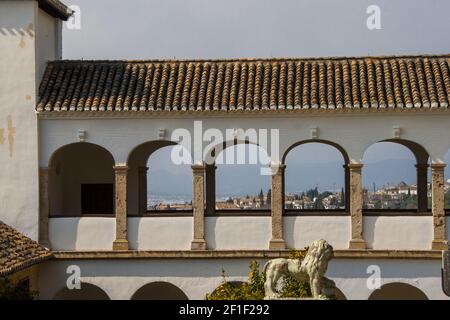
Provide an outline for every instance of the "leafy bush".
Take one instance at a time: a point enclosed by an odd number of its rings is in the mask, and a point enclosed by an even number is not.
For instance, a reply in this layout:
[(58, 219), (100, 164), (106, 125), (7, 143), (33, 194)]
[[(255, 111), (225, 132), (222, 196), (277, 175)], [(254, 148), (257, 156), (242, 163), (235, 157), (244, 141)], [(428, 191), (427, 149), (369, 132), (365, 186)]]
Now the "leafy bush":
[[(220, 286), (210, 294), (205, 295), (207, 300), (263, 300), (265, 295), (264, 284), (264, 274), (260, 271), (260, 267), (258, 261), (252, 261), (249, 266), (250, 270), (248, 280), (248, 282), (241, 283), (237, 282), (228, 282), (224, 269), (222, 272), (222, 282)], [(286, 276), (281, 279), (281, 286), (280, 293), (283, 298), (295, 297), (311, 297), (311, 292), (309, 283), (297, 281), (293, 276)], [(306, 252), (298, 251), (291, 251), (289, 257), (292, 259), (303, 259)]]
[(8, 279), (4, 277), (0, 277), (0, 300), (34, 300), (37, 296), (37, 292), (30, 291), (29, 286), (29, 281), (22, 281), (17, 284), (11, 283)]

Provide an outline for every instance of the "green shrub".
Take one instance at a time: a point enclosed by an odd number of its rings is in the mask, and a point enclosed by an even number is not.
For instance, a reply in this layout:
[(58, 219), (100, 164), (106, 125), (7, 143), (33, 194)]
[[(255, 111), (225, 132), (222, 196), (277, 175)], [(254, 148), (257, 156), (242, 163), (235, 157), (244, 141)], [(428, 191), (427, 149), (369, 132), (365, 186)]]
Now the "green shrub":
[[(210, 294), (205, 295), (207, 300), (263, 300), (265, 295), (264, 284), (264, 276), (257, 261), (252, 261), (249, 266), (250, 271), (249, 273), (248, 282), (240, 283), (232, 282), (228, 282), (226, 277), (225, 270), (222, 270), (222, 282), (220, 286)], [(280, 292), (281, 296), (286, 298), (291, 297), (311, 297), (311, 292), (309, 283), (296, 281), (296, 279), (290, 276), (286, 276), (281, 279), (281, 287)], [(303, 259), (306, 252), (300, 251), (291, 251), (289, 257), (292, 259)]]
[(37, 298), (37, 292), (30, 291), (28, 281), (23, 281), (16, 284), (12, 284), (8, 279), (4, 277), (0, 277), (0, 300), (33, 300)]

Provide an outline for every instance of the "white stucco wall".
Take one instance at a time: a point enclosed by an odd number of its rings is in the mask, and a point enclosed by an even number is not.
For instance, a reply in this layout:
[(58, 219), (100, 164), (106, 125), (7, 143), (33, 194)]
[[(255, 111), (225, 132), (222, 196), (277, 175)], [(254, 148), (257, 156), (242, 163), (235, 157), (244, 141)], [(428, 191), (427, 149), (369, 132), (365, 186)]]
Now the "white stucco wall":
[(268, 249), (269, 242), (271, 238), (271, 218), (269, 217), (219, 216), (221, 217), (205, 217), (205, 235), (208, 248), (211, 249), (221, 250), (252, 249)]
[(35, 64), (35, 11), (36, 1), (0, 1), (0, 127), (3, 133), (0, 143), (0, 162), (2, 166), (0, 177), (0, 219), (32, 238), (37, 239), (38, 231), (37, 227), (38, 221), (38, 168), (37, 121), (34, 109), (36, 101)]
[(37, 82), (38, 84), (45, 70), (47, 62), (59, 59), (61, 58), (61, 21), (51, 16), (44, 11), (38, 8), (37, 10), (36, 35), (36, 61), (38, 62), (37, 71)]
[(350, 240), (350, 217), (346, 216), (295, 216), (293, 217), (284, 217), (284, 237), (288, 248), (302, 249), (310, 245), (313, 241), (321, 238), (326, 240), (336, 249), (348, 249), (348, 245)]
[[(203, 132), (209, 128), (217, 128), (224, 134), (226, 129), (241, 128), (246, 130), (250, 128), (259, 129), (278, 129), (280, 134), (279, 157), (294, 143), (311, 139), (311, 127), (318, 127), (318, 139), (326, 140), (337, 144), (347, 151), (351, 161), (360, 162), (366, 149), (374, 143), (394, 137), (393, 127), (398, 125), (401, 129), (401, 139), (414, 141), (424, 147), (430, 154), (433, 161), (443, 161), (445, 155), (450, 148), (450, 133), (447, 129), (450, 118), (450, 112), (433, 112), (413, 113), (413, 111), (369, 113), (356, 112), (350, 114), (337, 112), (294, 114), (282, 116), (266, 115), (239, 115), (239, 117), (205, 117), (180, 114), (181, 117), (162, 118), (164, 117), (152, 118), (130, 111), (129, 118), (108, 118), (107, 113), (99, 113), (103, 118), (87, 117), (79, 119), (41, 119), (40, 126), (42, 143), (40, 157), (40, 165), (46, 165), (52, 153), (61, 146), (78, 141), (77, 133), (80, 128), (87, 131), (87, 141), (101, 145), (111, 152), (117, 164), (125, 164), (130, 153), (136, 146), (148, 141), (159, 140), (159, 129), (166, 129), (166, 139), (170, 140), (173, 131), (180, 128), (187, 128), (193, 137), (194, 120), (202, 122)], [(204, 148), (209, 144), (205, 140)], [(268, 151), (271, 152), (269, 143)]]
[(193, 217), (143, 217), (139, 218), (128, 218), (129, 245), (131, 249), (136, 250), (190, 250), (191, 242), (193, 238)]
[[(344, 294), (348, 299), (367, 300), (374, 291), (367, 286), (369, 276), (373, 274), (369, 266), (377, 266), (381, 272), (381, 286), (388, 283), (399, 282), (409, 284), (423, 291), (429, 299), (450, 299), (443, 293), (441, 285), (441, 261), (437, 260), (381, 259), (377, 260), (367, 259), (358, 260), (352, 259), (336, 259), (331, 261), (327, 274), (331, 279), (335, 280), (337, 286)], [(373, 284), (373, 281), (368, 282)]]
[[(80, 267), (81, 273), (81, 281), (93, 284), (104, 290), (111, 299), (130, 299), (135, 292), (144, 285), (156, 281), (168, 282), (178, 287), (191, 299), (204, 299), (205, 295), (212, 292), (222, 281), (221, 272), (224, 268), (228, 281), (245, 281), (248, 277), (250, 259), (173, 259), (168, 260), (150, 259), (132, 260), (75, 260), (46, 262), (40, 270), (39, 280), (41, 284), (40, 299), (52, 299), (65, 285), (67, 277), (66, 268), (70, 265), (76, 265)], [(336, 259), (331, 261), (326, 275), (335, 281), (338, 287), (348, 299), (368, 299), (373, 290), (367, 288), (367, 280), (370, 274), (366, 273), (369, 265), (378, 265), (381, 271), (382, 284), (394, 282), (402, 282), (410, 284), (424, 292), (429, 299), (449, 299), (442, 291), (440, 281), (440, 260), (400, 260)], [(266, 261), (260, 260), (261, 269)]]
[(2, 172), (0, 176), (0, 219), (33, 239), (38, 239), (38, 133), (37, 118), (35, 112), (37, 89), (39, 85), (39, 79), (46, 61), (53, 58), (62, 51), (56, 36), (58, 23), (39, 9), (37, 1), (29, 0), (25, 1), (0, 1), (0, 107), (2, 111), (0, 115), (0, 128), (2, 135), (0, 142), (0, 161), (2, 165)]
[(417, 216), (399, 216), (395, 217), (383, 216), (371, 217), (373, 216), (365, 216), (363, 220), (364, 226), (364, 236), (368, 248), (375, 249), (387, 249), (410, 250), (427, 250), (431, 249), (432, 236), (432, 216), (421, 217)]
[(113, 241), (115, 240), (115, 218), (87, 217), (80, 218), (49, 218), (49, 238), (51, 249), (56, 251), (60, 250), (65, 251), (83, 250), (87, 251), (104, 250), (111, 250)]
[[(380, 250), (430, 250), (432, 238), (431, 217), (366, 217), (364, 219), (364, 237), (369, 248)], [(205, 217), (205, 236), (208, 248), (212, 250), (267, 250), (271, 235), (271, 217), (254, 217), (246, 216), (238, 217), (228, 216)], [(132, 250), (189, 250), (193, 235), (193, 217), (162, 217), (128, 217), (128, 231), (130, 246)], [(50, 241), (54, 250), (111, 250), (111, 244), (115, 237), (115, 218), (87, 217), (79, 218), (50, 218)], [(348, 244), (350, 240), (350, 218), (346, 216), (293, 216), (284, 218), (284, 237), (288, 248), (302, 249), (308, 246), (311, 242), (320, 238), (326, 239), (335, 249), (348, 249)]]

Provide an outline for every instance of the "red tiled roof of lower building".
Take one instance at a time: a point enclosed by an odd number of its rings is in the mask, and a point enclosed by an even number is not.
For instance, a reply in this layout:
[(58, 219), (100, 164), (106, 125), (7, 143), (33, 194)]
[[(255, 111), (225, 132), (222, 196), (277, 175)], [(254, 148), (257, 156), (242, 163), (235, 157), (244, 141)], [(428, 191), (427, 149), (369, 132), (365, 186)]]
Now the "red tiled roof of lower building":
[(40, 86), (37, 112), (54, 111), (58, 112), (73, 111), (147, 111), (240, 111), (294, 109), (316, 109), (403, 108), (407, 109), (428, 108), (448, 108), (450, 97), (450, 55), (438, 56), (335, 58), (300, 59), (246, 60), (162, 61), (57, 61), (49, 63)]
[(52, 253), (48, 250), (29, 238), (25, 236), (13, 228), (0, 221), (0, 276), (5, 276), (21, 270), (46, 260), (52, 257)]

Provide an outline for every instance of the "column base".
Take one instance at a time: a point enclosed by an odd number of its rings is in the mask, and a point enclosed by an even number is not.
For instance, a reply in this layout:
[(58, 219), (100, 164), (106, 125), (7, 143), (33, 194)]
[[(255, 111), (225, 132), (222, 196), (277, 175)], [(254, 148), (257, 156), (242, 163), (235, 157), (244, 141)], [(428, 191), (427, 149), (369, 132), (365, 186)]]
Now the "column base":
[(351, 239), (349, 243), (349, 249), (354, 250), (362, 250), (366, 249), (366, 244), (364, 240), (360, 239)]
[(432, 240), (431, 250), (448, 250), (449, 248), (448, 241), (444, 240)]
[(124, 239), (116, 239), (113, 243), (113, 250), (120, 251), (127, 250), (129, 249), (129, 245), (128, 240)]
[(286, 249), (286, 245), (284, 240), (282, 239), (271, 239), (269, 243), (269, 250), (282, 250)]
[(191, 250), (206, 250), (206, 241), (203, 239), (194, 239), (191, 243)]

